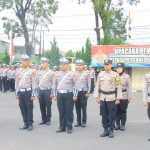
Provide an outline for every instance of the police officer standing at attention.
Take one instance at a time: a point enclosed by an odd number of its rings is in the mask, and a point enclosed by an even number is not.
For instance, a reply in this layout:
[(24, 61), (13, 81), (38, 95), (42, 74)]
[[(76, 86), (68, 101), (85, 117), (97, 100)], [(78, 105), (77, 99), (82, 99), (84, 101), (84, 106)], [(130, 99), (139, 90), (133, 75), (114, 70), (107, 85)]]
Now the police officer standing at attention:
[[(120, 81), (120, 80), (117, 73), (111, 70), (112, 66), (112, 61), (110, 60), (105, 60), (104, 63), (104, 71), (103, 71), (99, 73), (95, 89), (94, 93), (94, 97), (98, 98), (97, 99), (97, 101), (100, 105), (100, 113), (102, 116), (102, 123), (104, 130), (105, 131), (101, 134), (99, 135), (102, 137), (109, 136), (110, 138), (114, 137), (114, 131), (113, 133), (115, 118), (115, 103), (117, 104), (120, 98), (121, 100), (122, 96), (122, 90), (120, 86), (119, 87)], [(117, 95), (116, 93), (117, 90)]]
[(28, 55), (24, 54), (22, 56), (22, 63), (21, 67), (18, 71), (17, 73), (15, 85), (16, 93), (16, 97), (19, 101), (19, 105), (23, 119), (24, 123), (24, 126), (21, 128), (19, 129), (27, 129), (29, 131), (33, 130), (33, 101), (35, 97), (36, 95), (37, 97), (35, 90), (36, 92), (35, 86), (36, 88), (36, 74), (33, 70), (29, 68), (31, 61), (30, 57)]
[(4, 92), (7, 92), (7, 69), (8, 71), (6, 64), (3, 64), (2, 75), (2, 83)]
[(47, 124), (45, 125), (50, 125), (51, 121), (51, 108), (52, 102), (51, 98), (52, 94), (52, 80), (53, 74), (52, 70), (49, 69), (49, 63), (48, 65), (49, 60), (47, 58), (43, 57), (41, 57), (41, 70), (39, 70), (37, 74), (38, 88), (39, 94), (38, 96), (40, 107), (42, 118), (42, 123), (41, 121), (40, 125)]
[(127, 118), (127, 111), (128, 103), (131, 101), (132, 87), (130, 76), (128, 74), (124, 73), (125, 69), (125, 64), (123, 63), (117, 63), (117, 72), (120, 76), (121, 82), (122, 92), (122, 96), (124, 96), (120, 100), (119, 104), (116, 105), (116, 123), (115, 130), (119, 130), (124, 131), (125, 129), (125, 125)]
[(2, 72), (3, 68), (2, 70), (2, 65), (0, 63), (0, 91), (2, 91)]
[(13, 65), (11, 65), (11, 70), (9, 78), (10, 76), (10, 91), (13, 92), (15, 91), (15, 69)]
[[(73, 99), (75, 99), (77, 98), (74, 92), (74, 95), (73, 92), (73, 88), (75, 84), (75, 81), (73, 72), (69, 70), (69, 65), (70, 61), (65, 58), (61, 58), (60, 61), (61, 66), (61, 70), (56, 73), (54, 83), (54, 89), (57, 89), (55, 94), (54, 95), (55, 97), (57, 92), (57, 104), (59, 112), (59, 120), (60, 124), (59, 129), (55, 132), (59, 133), (62, 132), (67, 131), (68, 134), (71, 134), (73, 131), (72, 127), (73, 119), (73, 108), (74, 104)], [(56, 97), (53, 98), (56, 99)]]
[[(86, 127), (87, 117), (87, 99), (89, 95), (91, 87), (91, 79), (89, 75), (88, 75), (84, 69), (84, 61), (80, 59), (78, 59), (78, 61), (77, 59), (75, 63), (76, 65), (76, 71), (77, 69), (76, 73), (77, 79), (75, 80), (77, 80), (75, 85), (75, 89), (78, 90), (75, 92), (79, 93), (77, 95), (77, 100), (75, 101), (75, 105), (77, 116), (77, 125), (76, 123), (75, 127), (80, 127), (78, 126), (85, 127)], [(82, 118), (81, 115), (81, 110), (82, 112)]]
[[(145, 77), (144, 82), (143, 97), (143, 103), (146, 108), (147, 106), (147, 112), (149, 120), (150, 118), (150, 72), (146, 74)], [(150, 138), (147, 140), (150, 141)]]

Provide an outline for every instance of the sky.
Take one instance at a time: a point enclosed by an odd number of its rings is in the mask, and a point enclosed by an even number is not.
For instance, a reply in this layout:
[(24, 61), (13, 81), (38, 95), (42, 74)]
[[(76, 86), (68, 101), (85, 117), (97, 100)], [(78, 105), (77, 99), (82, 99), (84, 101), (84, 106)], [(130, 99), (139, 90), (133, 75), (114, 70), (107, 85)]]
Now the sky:
[[(44, 48), (49, 50), (50, 46), (50, 41), (53, 41), (54, 36), (55, 37), (59, 47), (61, 51), (66, 51), (70, 49), (74, 50), (72, 51), (80, 50), (85, 44), (87, 38), (88, 36), (94, 46), (96, 43), (96, 35), (94, 30), (93, 30), (95, 26), (95, 21), (92, 3), (88, 2), (85, 4), (78, 5), (77, 0), (58, 0), (59, 2), (59, 9), (52, 19), (54, 25), (50, 25), (50, 31), (45, 31), (44, 34)], [(150, 14), (150, 1), (148, 0), (141, 0), (140, 4), (136, 5), (138, 6), (133, 6), (125, 5), (125, 12), (128, 16), (129, 10), (130, 12), (132, 21), (131, 26), (131, 39), (128, 39), (127, 43), (134, 44), (149, 44), (150, 42), (150, 22), (149, 18)], [(7, 36), (3, 34), (2, 21), (0, 21), (0, 40), (8, 41)], [(24, 39), (20, 37), (21, 38), (15, 38), (14, 40), (14, 44), (17, 45), (24, 45)], [(6, 12), (2, 13), (0, 13), (0, 18), (6, 14)], [(40, 45), (36, 45), (36, 50), (38, 50)], [(12, 13), (8, 14), (11, 18), (12, 17)], [(36, 32), (37, 36), (39, 37), (39, 32)], [(101, 30), (101, 34), (102, 36), (102, 32)], [(101, 26), (101, 21), (100, 24)]]

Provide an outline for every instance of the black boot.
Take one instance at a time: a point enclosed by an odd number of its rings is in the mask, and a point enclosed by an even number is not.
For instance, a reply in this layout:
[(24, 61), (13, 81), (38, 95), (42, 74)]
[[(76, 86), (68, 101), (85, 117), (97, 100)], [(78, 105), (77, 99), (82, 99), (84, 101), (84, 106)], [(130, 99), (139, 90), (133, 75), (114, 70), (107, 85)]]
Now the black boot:
[(101, 136), (99, 137), (105, 137), (109, 135), (108, 133), (108, 129), (104, 129), (103, 133), (99, 135)]
[(113, 138), (114, 136), (114, 134), (113, 129), (109, 129), (109, 138)]
[(114, 129), (117, 130), (121, 129), (120, 128), (120, 124), (116, 124)]
[(125, 125), (122, 124), (120, 127), (120, 130), (123, 131), (125, 130)]

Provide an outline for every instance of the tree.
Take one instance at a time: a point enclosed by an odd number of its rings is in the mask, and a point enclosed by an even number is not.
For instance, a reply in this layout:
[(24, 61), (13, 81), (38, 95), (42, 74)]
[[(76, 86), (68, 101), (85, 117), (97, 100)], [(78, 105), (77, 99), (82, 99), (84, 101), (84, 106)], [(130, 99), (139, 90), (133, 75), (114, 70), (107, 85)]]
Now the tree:
[(65, 54), (65, 57), (74, 57), (75, 54), (74, 53), (72, 50), (68, 50)]
[(45, 55), (45, 58), (46, 56), (49, 60), (50, 65), (51, 67), (56, 66), (58, 67), (59, 65), (59, 60), (61, 56), (59, 50), (58, 46), (57, 45), (56, 39), (54, 37), (53, 42), (49, 42), (51, 43), (51, 50), (50, 51), (46, 51), (44, 55)]
[(87, 66), (88, 64), (88, 67), (91, 63), (91, 47), (92, 45), (90, 40), (89, 39), (88, 37), (85, 44), (85, 49), (84, 58), (83, 58)]
[(76, 59), (80, 59), (84, 60), (85, 64), (89, 66), (91, 62), (91, 47), (92, 45), (90, 40), (89, 39), (88, 37), (85, 44), (85, 47), (81, 47), (83, 48), (81, 50), (76, 52)]
[(9, 64), (10, 60), (10, 57), (7, 51), (5, 51), (3, 59), (3, 63), (8, 64)]
[[(113, 0), (92, 0), (92, 2), (94, 7), (95, 17), (97, 13), (101, 19), (102, 23), (102, 27), (104, 35), (104, 38), (102, 42), (100, 43), (105, 44), (103, 45), (114, 43), (111, 41), (120, 41), (120, 44), (125, 43), (127, 37), (126, 33), (126, 27), (125, 27), (127, 19), (127, 16), (124, 15), (123, 2), (123, 0), (118, 0), (117, 3), (113, 3)], [(141, 0), (127, 0), (127, 2), (131, 5), (136, 5)], [(97, 35), (97, 39), (99, 38), (98, 35), (99, 28), (95, 28), (97, 29), (96, 31)], [(98, 21), (96, 18), (96, 22)], [(79, 4), (81, 2), (80, 0)]]
[[(58, 8), (58, 2), (57, 2), (54, 0), (12, 0), (1, 0), (0, 3), (0, 11), (7, 10), (13, 10), (19, 21), (19, 22), (16, 20), (9, 19), (5, 17), (2, 19), (5, 21), (4, 26), (6, 30), (5, 31), (8, 35), (8, 31), (9, 33), (11, 29), (17, 34), (14, 34), (19, 36), (19, 35), (23, 34), (25, 41), (25, 45), (26, 55), (27, 53), (30, 57), (31, 55), (31, 49), (32, 45), (29, 39), (29, 27), (32, 27), (31, 31), (36, 31), (34, 30), (38, 27), (36, 26), (42, 26), (48, 28), (48, 24), (50, 24), (52, 23), (51, 18), (52, 18), (52, 14), (56, 13), (56, 11)], [(14, 22), (14, 24), (11, 23)]]

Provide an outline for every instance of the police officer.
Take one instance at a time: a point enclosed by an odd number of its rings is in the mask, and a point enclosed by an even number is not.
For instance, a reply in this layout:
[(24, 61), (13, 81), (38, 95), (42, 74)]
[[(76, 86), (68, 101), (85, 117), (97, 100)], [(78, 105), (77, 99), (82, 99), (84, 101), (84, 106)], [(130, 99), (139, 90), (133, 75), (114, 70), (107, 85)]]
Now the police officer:
[(2, 83), (4, 92), (7, 92), (7, 69), (8, 71), (6, 64), (3, 64), (2, 75)]
[(9, 80), (10, 83), (10, 87), (9, 88), (11, 92), (14, 92), (15, 90), (15, 69), (13, 65), (11, 65), (9, 78), (10, 82)]
[(52, 98), (51, 100), (52, 92), (52, 80), (53, 74), (52, 70), (49, 69), (48, 59), (44, 57), (41, 57), (41, 70), (38, 71), (37, 75), (38, 87), (39, 95), (38, 95), (40, 107), (42, 118), (42, 123), (41, 121), (40, 125), (47, 124), (45, 125), (50, 125), (51, 121), (51, 112)]
[[(102, 116), (102, 123), (104, 130), (105, 131), (101, 134), (99, 135), (102, 137), (109, 136), (110, 138), (114, 137), (114, 131), (113, 133), (115, 118), (115, 103), (117, 104), (119, 99), (123, 98), (122, 97), (122, 93), (120, 85), (119, 87), (120, 81), (120, 80), (117, 73), (111, 70), (112, 66), (112, 61), (110, 60), (105, 60), (104, 63), (104, 71), (103, 71), (99, 73), (95, 89), (94, 93), (94, 97), (98, 98), (97, 99), (97, 101), (100, 105), (100, 113)], [(117, 95), (116, 93), (117, 90)]]
[[(75, 63), (76, 65), (76, 79), (77, 81), (75, 85), (75, 89), (76, 89), (78, 94), (77, 95), (77, 100), (75, 101), (75, 105), (77, 117), (77, 125), (76, 123), (75, 127), (83, 126), (81, 127), (86, 127), (87, 117), (87, 99), (89, 95), (91, 86), (91, 79), (89, 75), (88, 75), (84, 69), (84, 61), (80, 59), (78, 59), (78, 61), (77, 59)], [(81, 115), (81, 110), (82, 112), (82, 118)]]
[(7, 67), (7, 76), (6, 89), (8, 92), (10, 89), (10, 80), (11, 72), (11, 68), (8, 64)]
[(93, 93), (94, 91), (94, 84), (96, 80), (95, 72), (93, 68), (90, 66), (89, 67), (89, 71), (91, 79), (91, 86), (90, 93)]
[[(147, 112), (149, 120), (150, 118), (150, 72), (146, 74), (145, 77), (144, 82), (143, 97), (143, 103), (146, 108), (147, 106)], [(150, 138), (147, 140), (150, 141)]]
[(128, 104), (131, 100), (132, 88), (130, 76), (128, 74), (124, 73), (125, 69), (125, 64), (123, 63), (117, 63), (117, 72), (120, 76), (121, 82), (122, 92), (122, 96), (123, 96), (121, 100), (120, 98), (120, 102), (117, 106), (116, 104), (116, 124), (115, 129), (118, 130), (124, 131), (125, 129), (125, 125), (127, 118), (127, 110)]
[[(69, 70), (69, 65), (70, 61), (65, 58), (61, 58), (60, 61), (61, 66), (61, 70), (56, 73), (54, 83), (54, 92), (56, 88), (57, 90), (57, 104), (59, 112), (59, 121), (60, 125), (58, 130), (55, 132), (59, 133), (62, 132), (67, 131), (68, 134), (71, 134), (73, 131), (72, 127), (73, 119), (73, 108), (74, 104), (73, 99), (76, 99), (75, 93), (73, 92), (74, 88), (73, 90), (75, 84), (75, 80), (73, 72)], [(56, 96), (56, 94), (53, 95)], [(53, 98), (56, 99), (56, 97)]]
[(22, 57), (22, 62), (21, 67), (18, 71), (17, 73), (15, 85), (16, 91), (16, 97), (19, 101), (19, 105), (23, 119), (24, 123), (24, 126), (21, 128), (19, 129), (27, 129), (29, 131), (33, 130), (33, 101), (36, 95), (36, 88), (35, 90), (36, 84), (36, 74), (33, 70), (29, 68), (29, 66), (31, 62), (31, 60), (29, 56), (25, 54), (24, 54), (20, 57)]
[(2, 91), (2, 72), (3, 68), (2, 70), (2, 65), (0, 63), (0, 91)]

